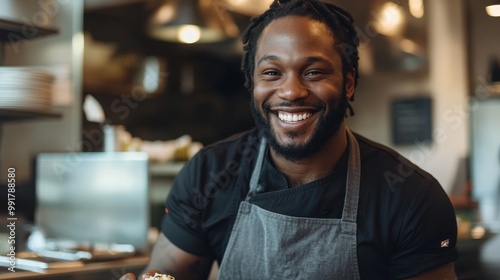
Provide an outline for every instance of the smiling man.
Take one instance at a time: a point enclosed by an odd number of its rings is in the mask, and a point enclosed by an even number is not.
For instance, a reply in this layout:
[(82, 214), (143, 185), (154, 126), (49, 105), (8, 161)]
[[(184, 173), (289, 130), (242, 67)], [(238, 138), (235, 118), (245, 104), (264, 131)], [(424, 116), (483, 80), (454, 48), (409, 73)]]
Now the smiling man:
[(182, 279), (206, 279), (214, 259), (220, 265), (219, 279), (455, 279), (453, 263), (456, 258), (456, 223), (454, 211), (446, 194), (435, 179), (394, 151), (350, 131), (345, 125), (345, 117), (353, 111), (350, 103), (353, 99), (358, 78), (358, 40), (351, 15), (337, 6), (319, 1), (274, 1), (268, 11), (253, 20), (243, 37), (245, 49), (242, 66), (252, 98), (252, 112), (258, 128), (234, 136), (204, 148), (185, 167), (177, 177), (166, 203), (168, 210), (162, 228), (162, 234), (154, 248), (148, 269), (155, 269)]
[[(308, 17), (288, 16), (276, 20), (263, 31), (257, 45), (257, 51), (254, 59), (256, 63), (253, 75), (253, 100), (251, 108), (255, 119), (263, 134), (272, 147), (271, 152), (277, 164), (304, 166), (304, 160), (322, 165), (321, 170), (329, 173), (333, 166), (326, 166), (322, 164), (334, 164), (340, 157), (346, 148), (345, 126), (344, 122), (348, 101), (354, 95), (354, 69), (343, 74), (341, 57), (335, 48), (336, 43), (332, 33), (326, 25), (318, 21), (311, 21)], [(318, 153), (321, 149), (327, 153)]]

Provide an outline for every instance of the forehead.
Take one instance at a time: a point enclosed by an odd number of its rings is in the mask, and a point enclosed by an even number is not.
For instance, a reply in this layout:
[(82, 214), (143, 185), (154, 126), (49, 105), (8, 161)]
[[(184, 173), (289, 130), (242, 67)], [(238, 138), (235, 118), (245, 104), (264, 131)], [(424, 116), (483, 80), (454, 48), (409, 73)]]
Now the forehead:
[(268, 24), (264, 29), (263, 34), (267, 32), (284, 32), (288, 31), (303, 32), (308, 32), (312, 34), (317, 34), (319, 33), (326, 36), (333, 37), (330, 29), (326, 24), (319, 20), (306, 15), (290, 15), (277, 18), (268, 23)]
[(283, 51), (287, 50), (291, 52), (312, 52), (316, 51), (331, 52), (336, 52), (334, 47), (335, 41), (332, 32), (328, 26), (324, 23), (306, 16), (286, 16), (271, 21), (264, 29), (256, 45), (256, 57), (270, 51)]

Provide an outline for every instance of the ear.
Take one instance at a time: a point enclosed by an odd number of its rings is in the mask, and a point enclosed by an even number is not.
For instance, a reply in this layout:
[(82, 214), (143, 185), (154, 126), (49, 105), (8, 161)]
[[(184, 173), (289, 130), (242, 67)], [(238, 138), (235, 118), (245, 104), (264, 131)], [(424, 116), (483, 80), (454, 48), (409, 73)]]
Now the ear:
[(345, 81), (345, 84), (346, 96), (348, 100), (352, 100), (355, 90), (355, 75), (354, 70), (352, 70), (346, 73)]

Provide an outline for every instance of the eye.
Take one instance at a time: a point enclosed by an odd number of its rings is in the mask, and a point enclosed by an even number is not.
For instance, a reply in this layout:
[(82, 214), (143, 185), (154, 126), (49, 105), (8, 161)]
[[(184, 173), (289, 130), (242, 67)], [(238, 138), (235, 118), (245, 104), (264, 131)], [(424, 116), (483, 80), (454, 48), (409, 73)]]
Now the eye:
[(269, 76), (276, 76), (280, 74), (276, 71), (272, 70), (267, 70), (269, 71), (264, 71), (263, 74)]
[(313, 69), (315, 70), (310, 70), (305, 72), (304, 77), (305, 80), (310, 81), (319, 81), (325, 78), (326, 78), (326, 72), (321, 70)]
[(319, 70), (311, 70), (305, 73), (307, 74), (304, 75), (308, 76), (311, 76), (320, 75), (324, 73), (325, 72), (323, 72)]
[(274, 81), (279, 80), (281, 76), (281, 72), (278, 71), (274, 69), (266, 69), (261, 72), (260, 76), (263, 81)]

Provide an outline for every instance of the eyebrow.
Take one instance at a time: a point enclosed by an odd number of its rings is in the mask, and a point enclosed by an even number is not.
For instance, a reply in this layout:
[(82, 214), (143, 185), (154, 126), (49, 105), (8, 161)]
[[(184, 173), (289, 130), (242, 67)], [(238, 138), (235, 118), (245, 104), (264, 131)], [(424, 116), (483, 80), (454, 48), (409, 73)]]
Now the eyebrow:
[(321, 57), (307, 57), (306, 60), (307, 63), (312, 63), (316, 62), (325, 63), (331, 64), (332, 62), (329, 60), (325, 58)]
[[(322, 57), (307, 57), (305, 61), (307, 63), (321, 62), (322, 63), (330, 63), (332, 62)], [(257, 66), (264, 62), (269, 61), (275, 61), (279, 60), (279, 57), (275, 55), (268, 55), (263, 57), (257, 62)]]
[(278, 56), (274, 55), (267, 55), (263, 57), (257, 62), (257, 66), (264, 62), (269, 61), (274, 61), (278, 60)]

